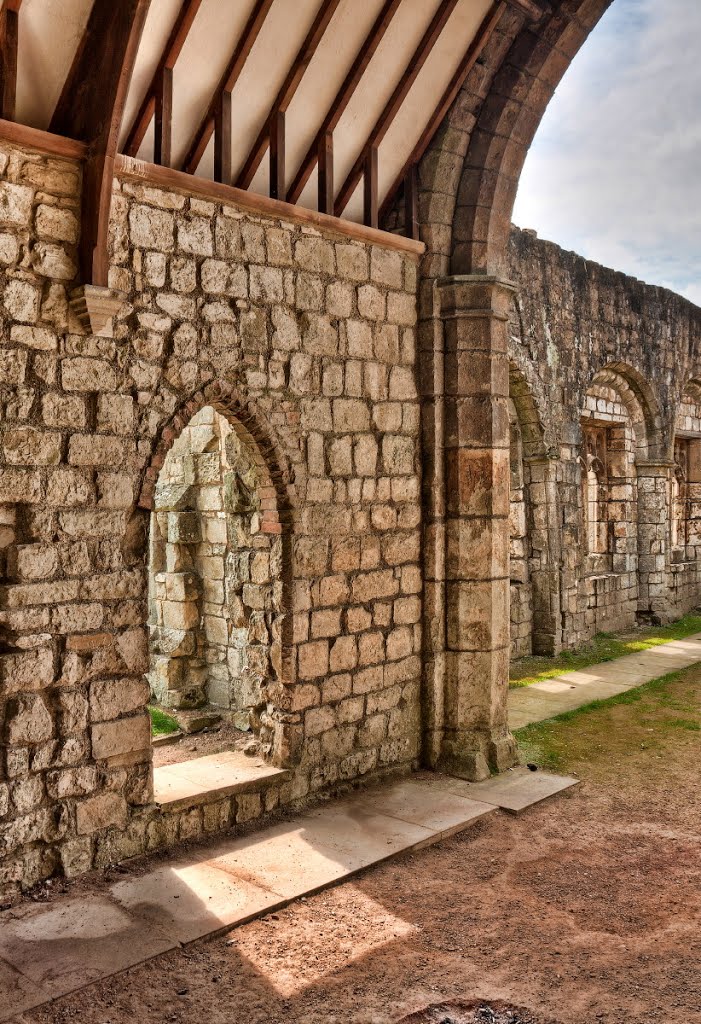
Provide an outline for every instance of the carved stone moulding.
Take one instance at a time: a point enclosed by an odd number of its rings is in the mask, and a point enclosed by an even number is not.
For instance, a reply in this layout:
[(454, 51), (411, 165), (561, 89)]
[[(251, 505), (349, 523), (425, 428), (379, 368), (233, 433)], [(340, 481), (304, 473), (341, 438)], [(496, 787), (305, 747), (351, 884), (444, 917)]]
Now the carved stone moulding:
[(87, 284), (74, 288), (69, 297), (69, 302), (72, 313), (77, 317), (87, 333), (97, 336), (108, 337), (113, 337), (114, 319), (128, 300), (125, 293), (110, 288)]

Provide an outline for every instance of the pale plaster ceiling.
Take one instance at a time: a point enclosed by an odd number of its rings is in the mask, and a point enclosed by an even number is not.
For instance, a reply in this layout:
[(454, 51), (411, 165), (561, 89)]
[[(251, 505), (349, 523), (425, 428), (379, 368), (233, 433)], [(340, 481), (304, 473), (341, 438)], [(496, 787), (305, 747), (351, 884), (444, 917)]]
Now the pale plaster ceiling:
[[(46, 130), (91, 9), (91, 0), (24, 0), (21, 12), (16, 120)], [(319, 9), (320, 0), (275, 0), (232, 93), (232, 124), (234, 180), (265, 120), (278, 91)], [(179, 166), (253, 8), (254, 0), (203, 0), (174, 71), (173, 120), (173, 166)], [(383, 0), (341, 0), (288, 110), (286, 122), (286, 181), (290, 185), (306, 152), (382, 6)], [(339, 190), (438, 7), (440, 0), (403, 0), (334, 133), (335, 185)], [(460, 0), (379, 148), (379, 201), (383, 200), (421, 134), (490, 7), (492, 0)], [(139, 51), (126, 107), (121, 140), (123, 144), (148, 87), (183, 0), (152, 0)], [(268, 162), (264, 159), (251, 185), (253, 191), (268, 195)], [(351, 220), (362, 220), (362, 183), (343, 214)], [(317, 178), (314, 171), (301, 197), (300, 204), (315, 210)], [(213, 177), (213, 145), (211, 141), (196, 174)], [(153, 129), (151, 125), (137, 155), (148, 162), (153, 160)]]

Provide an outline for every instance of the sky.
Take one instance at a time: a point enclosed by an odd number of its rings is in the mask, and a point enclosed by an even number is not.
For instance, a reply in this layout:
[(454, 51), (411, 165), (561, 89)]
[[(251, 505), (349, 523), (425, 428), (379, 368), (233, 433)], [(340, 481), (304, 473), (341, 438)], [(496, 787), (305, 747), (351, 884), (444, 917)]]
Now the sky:
[(655, 284), (672, 288), (701, 306), (701, 0), (615, 0), (567, 71), (540, 125), (522, 172), (513, 218), (515, 223), (590, 259)]

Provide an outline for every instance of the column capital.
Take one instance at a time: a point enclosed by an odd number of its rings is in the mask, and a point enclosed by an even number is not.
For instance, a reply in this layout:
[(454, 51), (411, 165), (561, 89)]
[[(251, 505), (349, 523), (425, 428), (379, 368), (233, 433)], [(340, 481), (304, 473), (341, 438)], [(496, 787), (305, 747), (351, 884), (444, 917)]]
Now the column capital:
[(516, 286), (507, 280), (494, 276), (475, 274), (473, 275), (455, 275), (439, 278), (436, 283), (439, 295), (441, 315), (443, 319), (458, 317), (487, 317), (508, 321), (513, 296), (516, 292)]
[(636, 460), (636, 468), (638, 476), (665, 476), (676, 464), (669, 460), (661, 460)]

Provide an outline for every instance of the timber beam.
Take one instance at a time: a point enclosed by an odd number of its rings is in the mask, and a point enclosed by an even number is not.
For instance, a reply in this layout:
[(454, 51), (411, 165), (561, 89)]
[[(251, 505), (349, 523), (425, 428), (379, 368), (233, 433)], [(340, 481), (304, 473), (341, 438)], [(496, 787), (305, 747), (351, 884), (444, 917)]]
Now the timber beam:
[(127, 94), (150, 0), (95, 0), (87, 24), (50, 125), (50, 132), (86, 142), (88, 148), (83, 177), (81, 241), (79, 251), (81, 279), (84, 286), (108, 287), (108, 231), (116, 153)]

